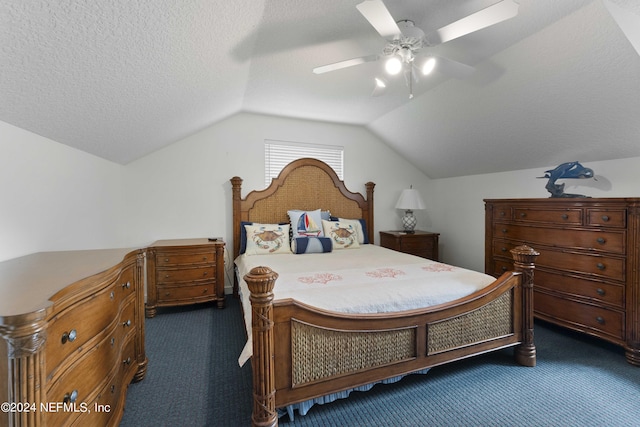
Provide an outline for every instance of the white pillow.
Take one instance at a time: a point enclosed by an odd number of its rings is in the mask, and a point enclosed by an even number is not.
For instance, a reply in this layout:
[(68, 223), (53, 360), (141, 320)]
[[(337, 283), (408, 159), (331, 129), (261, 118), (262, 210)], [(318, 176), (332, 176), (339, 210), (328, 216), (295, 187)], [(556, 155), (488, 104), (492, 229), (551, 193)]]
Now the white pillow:
[(356, 219), (352, 219), (338, 218), (338, 221), (345, 224), (350, 224), (354, 225), (355, 228), (357, 233), (358, 239), (358, 243), (360, 244), (364, 244), (365, 242), (365, 234), (362, 226), (362, 222), (361, 221)]
[(289, 225), (273, 224), (258, 224), (254, 225), (245, 225), (247, 240), (245, 255), (271, 254), (291, 253), (289, 242)]
[(359, 248), (358, 236), (356, 227), (354, 224), (338, 221), (329, 221), (323, 220), (322, 222), (325, 236), (331, 238), (333, 245), (333, 249)]

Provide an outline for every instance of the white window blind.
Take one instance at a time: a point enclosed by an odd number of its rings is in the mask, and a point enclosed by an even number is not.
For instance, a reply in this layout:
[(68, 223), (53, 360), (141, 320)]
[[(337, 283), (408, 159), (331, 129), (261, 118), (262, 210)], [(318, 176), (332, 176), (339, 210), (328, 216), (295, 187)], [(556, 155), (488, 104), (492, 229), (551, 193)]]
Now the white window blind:
[(341, 180), (343, 179), (343, 156), (344, 148), (340, 146), (321, 145), (281, 141), (265, 140), (265, 185), (268, 186), (273, 178), (277, 177), (281, 171), (286, 165), (295, 160), (308, 157), (320, 160), (331, 166)]

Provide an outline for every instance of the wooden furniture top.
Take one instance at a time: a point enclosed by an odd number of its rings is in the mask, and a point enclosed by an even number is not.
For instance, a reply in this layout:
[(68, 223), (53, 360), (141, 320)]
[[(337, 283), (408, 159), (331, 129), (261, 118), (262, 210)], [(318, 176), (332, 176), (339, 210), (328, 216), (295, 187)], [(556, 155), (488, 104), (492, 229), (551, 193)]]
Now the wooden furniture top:
[(218, 237), (216, 241), (211, 241), (207, 238), (201, 238), (179, 239), (173, 239), (159, 240), (151, 244), (149, 247), (162, 247), (185, 246), (195, 246), (210, 245), (223, 244), (224, 242), (223, 238)]
[(41, 252), (5, 261), (0, 263), (0, 324), (6, 324), (9, 317), (44, 311), (52, 305), (57, 293), (64, 289), (66, 293), (72, 289), (65, 289), (72, 283), (81, 286), (84, 279), (99, 273), (105, 272), (122, 262), (126, 255), (138, 249), (114, 249)]

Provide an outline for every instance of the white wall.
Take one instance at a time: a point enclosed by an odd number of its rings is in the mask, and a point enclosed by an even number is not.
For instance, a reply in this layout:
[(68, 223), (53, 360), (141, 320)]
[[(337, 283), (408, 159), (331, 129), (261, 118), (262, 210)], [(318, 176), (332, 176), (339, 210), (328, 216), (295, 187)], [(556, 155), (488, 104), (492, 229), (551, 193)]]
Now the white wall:
[[(441, 257), (444, 262), (484, 272), (484, 199), (517, 198), (547, 198), (551, 195), (544, 189), (548, 179), (536, 179), (544, 174), (545, 170), (553, 169), (557, 164), (549, 167), (500, 173), (434, 180), (430, 181), (436, 207), (433, 220), (436, 231), (441, 233), (440, 240)], [(593, 197), (640, 197), (640, 157), (609, 161), (583, 163), (583, 166), (593, 169), (597, 179), (568, 179), (557, 182), (566, 184), (563, 192), (581, 194)]]
[[(243, 197), (251, 190), (264, 189), (264, 139), (344, 146), (345, 182), (350, 191), (365, 193), (365, 182), (375, 181), (375, 226), (376, 242), (379, 230), (398, 229), (401, 223), (401, 213), (393, 209), (402, 189), (412, 184), (428, 199), (428, 178), (363, 127), (243, 113), (233, 116), (194, 135), (128, 165), (125, 169), (125, 183), (142, 183), (142, 191), (131, 185), (126, 190), (128, 245), (146, 245), (158, 239), (216, 236), (224, 237), (230, 249), (232, 242), (232, 218), (230, 177), (238, 176), (243, 179)], [(430, 221), (428, 210), (417, 217), (423, 225)]]
[(0, 261), (36, 252), (58, 250), (118, 247), (124, 243), (123, 217), (125, 213), (123, 202), (122, 173), (123, 167), (50, 140), (0, 121)]

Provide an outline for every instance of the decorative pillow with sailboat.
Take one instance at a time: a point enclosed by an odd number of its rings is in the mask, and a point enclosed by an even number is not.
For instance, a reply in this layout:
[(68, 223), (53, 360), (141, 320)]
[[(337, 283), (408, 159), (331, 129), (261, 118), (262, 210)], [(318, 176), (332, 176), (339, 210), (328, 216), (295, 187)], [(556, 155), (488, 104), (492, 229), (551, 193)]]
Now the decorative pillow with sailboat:
[(323, 232), (321, 210), (317, 209), (312, 211), (294, 210), (287, 211), (290, 219), (292, 234), (292, 241), (297, 238), (312, 237), (320, 237), (324, 236)]

